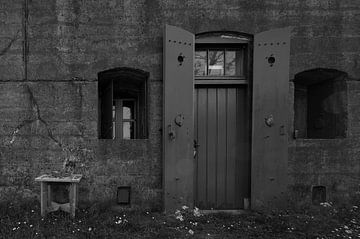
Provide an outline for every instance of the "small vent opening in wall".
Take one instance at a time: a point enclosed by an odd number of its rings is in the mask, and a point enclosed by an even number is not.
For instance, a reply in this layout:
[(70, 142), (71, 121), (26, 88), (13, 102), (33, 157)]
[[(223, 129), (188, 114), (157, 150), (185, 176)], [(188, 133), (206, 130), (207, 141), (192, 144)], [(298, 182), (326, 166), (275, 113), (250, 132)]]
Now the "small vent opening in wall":
[(117, 204), (124, 205), (130, 205), (131, 187), (129, 186), (121, 186), (117, 188)]
[(323, 202), (326, 202), (326, 187), (324, 186), (313, 186), (312, 189), (312, 201), (314, 205), (318, 205)]

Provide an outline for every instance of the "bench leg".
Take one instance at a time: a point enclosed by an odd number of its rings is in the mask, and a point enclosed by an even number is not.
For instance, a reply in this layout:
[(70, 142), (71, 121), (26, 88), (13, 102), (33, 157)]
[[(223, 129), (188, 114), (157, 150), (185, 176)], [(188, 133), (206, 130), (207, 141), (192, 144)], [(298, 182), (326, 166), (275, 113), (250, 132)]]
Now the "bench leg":
[(71, 217), (75, 217), (76, 204), (77, 198), (77, 185), (75, 183), (71, 183), (70, 186), (69, 193), (70, 193), (69, 197), (70, 205), (70, 211)]
[(47, 186), (47, 207), (51, 207), (52, 196), (51, 191), (51, 184), (48, 183)]
[(41, 215), (42, 217), (46, 216), (48, 200), (47, 198), (48, 196), (48, 189), (47, 185), (48, 186), (46, 182), (41, 182), (41, 192), (40, 196), (41, 206)]

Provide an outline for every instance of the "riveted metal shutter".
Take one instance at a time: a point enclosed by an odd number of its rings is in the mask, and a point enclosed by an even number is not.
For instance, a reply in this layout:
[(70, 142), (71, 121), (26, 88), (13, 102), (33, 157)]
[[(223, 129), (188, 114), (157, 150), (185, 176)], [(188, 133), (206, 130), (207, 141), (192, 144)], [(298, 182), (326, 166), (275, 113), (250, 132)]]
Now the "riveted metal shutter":
[(193, 94), (194, 90), (193, 73), (194, 35), (191, 33), (177, 27), (166, 25), (165, 27), (163, 60), (164, 68), (164, 105), (163, 138), (164, 182), (164, 188), (165, 210), (170, 212), (183, 205), (187, 205), (191, 206), (193, 203), (193, 123)]
[(276, 29), (260, 33), (254, 36), (253, 95), (253, 115), (252, 152), (252, 175), (251, 179), (252, 201), (252, 208), (268, 207), (272, 205), (281, 203), (281, 198), (285, 193), (287, 186), (288, 135), (287, 134), (289, 109), (288, 108), (289, 74), (290, 38), (291, 27), (282, 29)]

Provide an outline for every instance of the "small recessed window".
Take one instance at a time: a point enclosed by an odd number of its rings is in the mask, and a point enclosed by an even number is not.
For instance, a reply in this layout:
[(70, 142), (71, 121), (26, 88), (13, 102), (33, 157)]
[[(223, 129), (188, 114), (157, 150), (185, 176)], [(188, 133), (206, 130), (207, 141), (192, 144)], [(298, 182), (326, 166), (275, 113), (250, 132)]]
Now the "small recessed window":
[(295, 112), (294, 127), (295, 132), (294, 133), (295, 138), (324, 139), (339, 138), (346, 137), (347, 123), (347, 99), (346, 80), (347, 74), (333, 69), (323, 69), (319, 68), (303, 72), (296, 74), (294, 81), (295, 86), (294, 107)]
[(147, 93), (147, 80), (148, 74), (140, 70), (125, 68), (118, 68), (99, 73), (99, 123), (100, 121), (99, 134), (100, 138), (107, 139), (142, 139), (147, 137)]

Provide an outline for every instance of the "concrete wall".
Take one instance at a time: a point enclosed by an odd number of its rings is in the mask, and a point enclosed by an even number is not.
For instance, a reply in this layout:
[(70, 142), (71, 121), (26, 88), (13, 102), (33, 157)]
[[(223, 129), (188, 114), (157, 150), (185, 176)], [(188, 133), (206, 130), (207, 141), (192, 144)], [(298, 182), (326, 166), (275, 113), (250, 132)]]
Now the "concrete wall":
[[(347, 105), (345, 106), (348, 113), (347, 119), (347, 128), (346, 137), (339, 137), (332, 139), (308, 139), (304, 138), (294, 139), (290, 134), (289, 141), (289, 151), (290, 153), (288, 170), (290, 178), (289, 186), (290, 192), (290, 200), (294, 201), (298, 204), (304, 204), (312, 202), (312, 188), (315, 186), (326, 186), (326, 200), (338, 203), (348, 203), (360, 192), (360, 159), (359, 126), (359, 95), (360, 80), (347, 79), (346, 83), (347, 93)], [(293, 85), (291, 82), (290, 96), (294, 89)]]
[[(360, 6), (357, 0), (293, 0), (289, 1), (271, 0), (127, 0), (12, 0), (0, 0), (0, 196), (4, 197), (14, 191), (31, 195), (40, 191), (33, 179), (40, 174), (53, 170), (60, 170), (64, 159), (69, 151), (77, 155), (80, 160), (77, 171), (85, 175), (79, 195), (82, 200), (113, 200), (116, 194), (116, 187), (125, 184), (133, 185), (133, 204), (143, 207), (160, 208), (162, 204), (161, 118), (162, 114), (162, 33), (164, 23), (178, 26), (194, 33), (219, 30), (239, 31), (252, 34), (269, 29), (294, 25), (291, 48), (290, 81), (297, 72), (318, 67), (333, 68), (347, 72), (351, 78), (360, 79), (360, 24)], [(349, 117), (348, 138), (331, 140), (290, 140), (289, 174), (293, 191), (308, 196), (312, 184), (325, 184), (335, 196), (350, 192), (358, 185), (360, 169), (358, 151), (360, 132), (359, 104), (360, 100), (360, 83), (354, 80), (349, 82)], [(97, 135), (98, 106), (97, 89), (97, 72), (117, 67), (133, 67), (149, 72), (149, 138), (145, 140), (120, 141), (98, 140)], [(293, 118), (293, 110), (288, 117)]]

